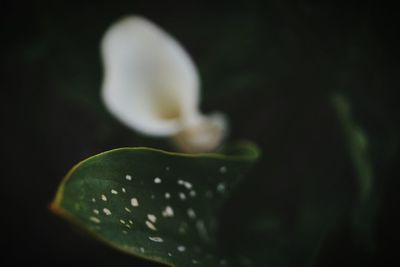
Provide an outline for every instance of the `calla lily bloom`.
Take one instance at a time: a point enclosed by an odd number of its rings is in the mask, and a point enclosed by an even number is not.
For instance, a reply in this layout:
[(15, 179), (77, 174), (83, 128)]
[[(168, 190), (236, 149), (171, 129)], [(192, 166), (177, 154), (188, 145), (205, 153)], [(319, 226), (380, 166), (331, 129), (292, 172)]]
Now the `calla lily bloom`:
[(104, 78), (102, 88), (102, 97), (107, 108), (116, 118), (129, 127), (146, 135), (171, 138), (181, 151), (188, 152), (206, 152), (214, 150), (221, 144), (226, 132), (226, 120), (222, 114), (216, 113), (206, 116), (199, 111), (200, 95), (200, 84), (198, 72), (193, 62), (186, 51), (173, 37), (151, 22), (144, 18), (136, 16), (131, 16), (118, 21), (109, 28), (102, 39), (101, 48), (104, 70)]

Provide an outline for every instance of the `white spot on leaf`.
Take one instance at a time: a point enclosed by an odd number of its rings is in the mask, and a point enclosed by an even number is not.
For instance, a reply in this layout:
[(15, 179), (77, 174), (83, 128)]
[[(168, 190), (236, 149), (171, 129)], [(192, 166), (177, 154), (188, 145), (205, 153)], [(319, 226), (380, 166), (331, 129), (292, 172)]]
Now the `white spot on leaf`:
[(125, 210), (130, 213), (131, 213), (131, 210), (127, 207), (125, 207)]
[(158, 177), (157, 176), (154, 180), (154, 183), (158, 184), (162, 182), (162, 180)]
[(184, 252), (186, 249), (186, 247), (181, 245), (177, 247), (177, 250), (180, 252)]
[(187, 213), (189, 217), (189, 218), (193, 219), (196, 218), (196, 215), (194, 210), (190, 208), (187, 210)]
[(226, 166), (221, 166), (219, 170), (221, 174), (223, 174), (227, 172), (227, 170)]
[(185, 200), (186, 199), (186, 195), (184, 193), (180, 192), (179, 193), (179, 197), (181, 200)]
[(125, 176), (126, 180), (131, 181), (132, 179), (131, 175), (127, 175)]
[(164, 240), (160, 237), (148, 237), (151, 241), (156, 242), (163, 242)]
[(145, 222), (147, 227), (152, 230), (155, 231), (157, 230), (153, 223), (149, 222), (151, 221), (147, 221)]
[(112, 214), (110, 210), (106, 208), (104, 208), (103, 211), (105, 214), (106, 215), (108, 216)]
[(156, 216), (152, 214), (148, 214), (147, 217), (151, 222), (155, 223), (157, 220)]
[(136, 198), (132, 198), (131, 201), (131, 205), (134, 207), (138, 207), (139, 205), (139, 203), (137, 199)]
[(182, 180), (178, 180), (177, 182), (178, 184), (183, 186), (188, 189), (191, 189), (193, 187), (192, 184), (186, 181)]
[(171, 196), (170, 193), (166, 192), (165, 194), (165, 198), (168, 199), (170, 199)]
[(125, 193), (126, 193), (126, 190), (123, 186), (122, 188), (122, 192)]
[(225, 184), (223, 183), (219, 183), (217, 186), (217, 190), (222, 193), (225, 191)]
[(98, 214), (99, 214), (99, 210), (95, 209), (94, 208), (93, 213)]
[(89, 219), (93, 222), (96, 223), (100, 223), (101, 222), (100, 219), (99, 219), (96, 217), (91, 216)]
[(101, 198), (103, 201), (107, 201), (107, 197), (103, 194), (102, 193)]
[(165, 217), (172, 217), (174, 216), (174, 212), (172, 208), (173, 207), (167, 206), (166, 207), (162, 212), (162, 215)]
[(191, 189), (193, 187), (191, 183), (187, 182), (185, 182), (184, 185), (187, 189)]
[(116, 190), (112, 189), (111, 192), (113, 194), (118, 194), (118, 192)]

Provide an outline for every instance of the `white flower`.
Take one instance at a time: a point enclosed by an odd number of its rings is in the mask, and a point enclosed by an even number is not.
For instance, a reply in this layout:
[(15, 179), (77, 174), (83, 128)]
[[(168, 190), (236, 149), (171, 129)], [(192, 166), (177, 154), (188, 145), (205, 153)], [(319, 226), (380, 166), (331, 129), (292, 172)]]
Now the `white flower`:
[(104, 66), (104, 79), (102, 89), (102, 96), (106, 106), (112, 114), (127, 126), (144, 134), (162, 137), (170, 137), (183, 152), (203, 152), (212, 151), (220, 145), (225, 135), (226, 129), (226, 122), (223, 115), (216, 113), (206, 117), (199, 110), (200, 94), (199, 90), (200, 84), (196, 67), (187, 53), (175, 39), (151, 22), (141, 17), (133, 16), (118, 21), (107, 30), (101, 44), (103, 62)]

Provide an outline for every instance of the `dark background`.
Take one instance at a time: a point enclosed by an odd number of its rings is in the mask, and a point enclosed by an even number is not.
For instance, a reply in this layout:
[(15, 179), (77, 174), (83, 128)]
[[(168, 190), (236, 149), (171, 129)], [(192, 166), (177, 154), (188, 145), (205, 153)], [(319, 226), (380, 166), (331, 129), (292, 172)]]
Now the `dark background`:
[[(248, 182), (243, 186), (243, 193), (258, 192), (246, 204), (264, 207), (267, 218), (276, 218), (282, 226), (274, 233), (295, 233), (299, 202), (325, 203), (325, 198), (341, 207), (352, 206), (352, 196), (357, 187), (335, 117), (329, 105), (329, 92), (338, 91), (344, 93), (354, 104), (355, 117), (369, 137), (376, 182), (376, 209), (370, 212), (375, 214), (371, 237), (367, 246), (355, 238), (347, 216), (353, 208), (339, 208), (341, 214), (331, 220), (339, 221), (322, 237), (324, 245), (314, 260), (317, 266), (372, 266), (384, 264), (396, 259), (399, 238), (398, 199), (399, 116), (397, 91), (399, 87), (399, 52), (397, 8), (375, 1), (365, 1), (359, 4), (350, 1), (266, 1), (262, 4), (252, 1), (185, 2), (127, 1), (114, 0), (106, 2), (37, 1), (26, 3), (1, 4), (1, 39), (3, 69), (0, 84), (2, 92), (2, 161), (1, 190), (2, 252), (16, 263), (65, 264), (70, 266), (85, 263), (95, 266), (152, 266), (114, 251), (92, 240), (49, 212), (47, 208), (63, 176), (77, 162), (93, 154), (117, 147), (138, 145), (172, 149), (166, 141), (142, 137), (120, 124), (106, 111), (99, 98), (102, 71), (99, 53), (99, 41), (109, 25), (124, 15), (140, 14), (155, 22), (178, 39), (189, 52), (198, 66), (202, 80), (203, 92), (202, 109), (206, 112), (222, 109), (231, 119), (231, 139), (250, 139), (261, 146), (263, 157)], [(287, 266), (301, 266), (296, 259), (309, 247), (293, 242), (288, 245), (278, 244), (267, 258), (279, 266), (284, 266), (281, 259), (268, 258), (272, 254), (282, 254)], [(232, 252), (246, 242), (246, 237), (236, 240), (228, 233), (239, 228), (227, 220), (220, 239), (233, 244)], [(238, 205), (245, 215), (253, 214), (254, 208), (233, 200), (227, 205), (226, 216)], [(248, 235), (268, 249), (280, 236), (254, 236)], [(307, 195), (306, 184), (316, 184), (313, 193)], [(330, 215), (329, 210), (329, 205), (320, 209)], [(236, 223), (251, 224), (240, 220)]]

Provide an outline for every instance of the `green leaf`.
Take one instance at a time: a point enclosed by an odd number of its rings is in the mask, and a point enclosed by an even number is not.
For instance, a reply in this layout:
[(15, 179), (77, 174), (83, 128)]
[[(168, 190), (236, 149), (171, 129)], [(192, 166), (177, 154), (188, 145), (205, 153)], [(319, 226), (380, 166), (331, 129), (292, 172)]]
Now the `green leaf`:
[(352, 106), (350, 100), (342, 94), (337, 94), (332, 97), (333, 105), (336, 111), (343, 134), (345, 141), (346, 139), (348, 152), (353, 165), (354, 172), (358, 187), (358, 196), (355, 205), (352, 218), (354, 231), (359, 239), (363, 239), (367, 246), (372, 247), (373, 241), (372, 235), (378, 203), (378, 193), (376, 189), (373, 165), (370, 157), (369, 144), (369, 140), (364, 130), (356, 121), (353, 117)]
[(362, 128), (353, 120), (351, 112), (351, 106), (349, 100), (342, 95), (338, 94), (333, 96), (333, 104), (335, 108), (346, 139), (348, 148), (355, 170), (359, 185), (359, 195), (360, 201), (367, 199), (371, 194), (373, 186), (373, 173), (371, 161), (369, 157), (368, 144), (368, 140)]
[(217, 247), (216, 232), (218, 225), (218, 215), (221, 205), (259, 155), (257, 148), (250, 144), (243, 144), (232, 148), (224, 154), (185, 154), (173, 153), (147, 148), (121, 148), (99, 154), (83, 161), (74, 167), (67, 175), (61, 184), (51, 207), (52, 211), (89, 231), (95, 237), (119, 250), (145, 259), (173, 266), (216, 266), (227, 265), (231, 260), (223, 257)]

